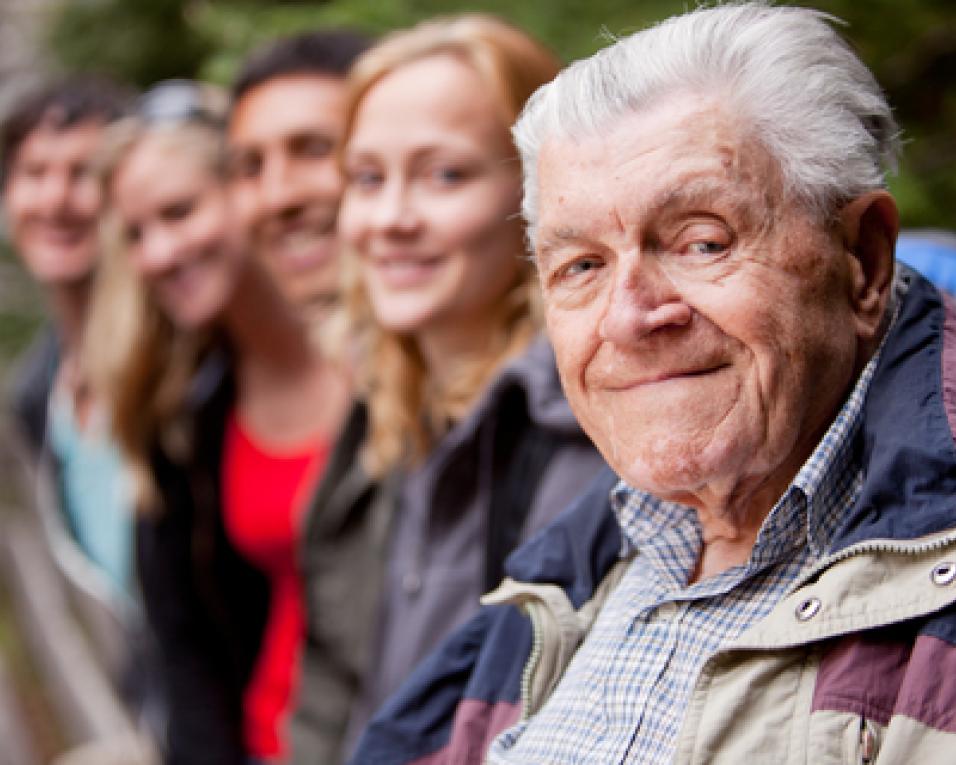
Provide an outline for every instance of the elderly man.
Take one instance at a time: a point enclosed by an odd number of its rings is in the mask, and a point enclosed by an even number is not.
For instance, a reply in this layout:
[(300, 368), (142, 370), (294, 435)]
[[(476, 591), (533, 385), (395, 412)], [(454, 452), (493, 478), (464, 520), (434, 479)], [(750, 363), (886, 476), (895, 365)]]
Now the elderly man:
[(956, 387), (951, 377), (956, 305), (913, 272), (893, 264), (898, 212), (882, 177), (895, 155), (897, 128), (874, 78), (816, 11), (746, 4), (699, 10), (630, 37), (570, 68), (536, 95), (515, 129), (526, 171), (525, 208), (541, 276), (547, 319), (566, 392), (580, 420), (621, 480), (603, 482), (509, 561), (512, 578), (486, 600), (490, 605), (426, 663), (369, 726), (356, 763), (740, 763), (951, 762), (956, 742), (956, 511), (951, 498), (956, 485)]

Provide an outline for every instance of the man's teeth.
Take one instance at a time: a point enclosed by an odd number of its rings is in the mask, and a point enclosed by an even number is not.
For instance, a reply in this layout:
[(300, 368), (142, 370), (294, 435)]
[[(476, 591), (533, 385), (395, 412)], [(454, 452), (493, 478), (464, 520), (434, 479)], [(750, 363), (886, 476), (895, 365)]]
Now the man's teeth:
[(312, 230), (291, 232), (282, 237), (280, 245), (292, 255), (313, 247), (325, 238), (321, 233)]

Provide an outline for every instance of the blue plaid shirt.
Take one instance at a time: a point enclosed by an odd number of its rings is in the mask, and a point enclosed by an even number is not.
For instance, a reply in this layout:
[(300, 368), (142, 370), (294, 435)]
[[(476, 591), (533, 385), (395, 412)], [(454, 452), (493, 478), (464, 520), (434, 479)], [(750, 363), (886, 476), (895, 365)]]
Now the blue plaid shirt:
[(748, 562), (687, 586), (702, 548), (702, 531), (692, 508), (660, 500), (620, 483), (610, 497), (624, 535), (622, 556), (635, 556), (619, 586), (613, 592), (555, 692), (536, 716), (505, 731), (492, 744), (487, 761), (493, 765), (596, 763), (667, 763), (672, 760), (686, 705), (705, 660), (767, 614), (806, 571), (822, 558), (846, 508), (858, 497), (863, 473), (853, 443), (860, 426), (862, 406), (879, 357), (877, 353), (868, 364), (825, 436), (762, 524)]

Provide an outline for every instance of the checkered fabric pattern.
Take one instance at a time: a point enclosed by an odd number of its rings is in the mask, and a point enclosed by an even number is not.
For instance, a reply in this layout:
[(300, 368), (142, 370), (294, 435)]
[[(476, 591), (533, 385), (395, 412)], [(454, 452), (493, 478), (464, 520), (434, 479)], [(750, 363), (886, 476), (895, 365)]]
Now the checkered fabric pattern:
[(661, 501), (620, 483), (610, 497), (624, 534), (623, 556), (635, 556), (624, 578), (609, 599), (554, 694), (536, 716), (505, 731), (493, 743), (487, 760), (492, 765), (596, 763), (669, 763), (672, 759), (685, 707), (705, 660), (767, 614), (803, 573), (823, 556), (845, 509), (857, 498), (862, 481), (862, 470), (852, 443), (861, 423), (862, 406), (880, 354), (871, 359), (827, 433), (763, 523), (749, 561), (706, 580), (685, 586), (696, 566), (703, 537), (694, 511), (685, 506)]

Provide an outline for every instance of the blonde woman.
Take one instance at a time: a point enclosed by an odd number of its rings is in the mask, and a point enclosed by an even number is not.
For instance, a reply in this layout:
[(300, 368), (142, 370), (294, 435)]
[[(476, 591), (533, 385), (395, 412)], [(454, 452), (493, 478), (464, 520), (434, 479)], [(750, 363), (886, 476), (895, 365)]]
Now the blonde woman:
[(191, 82), (172, 82), (151, 91), (144, 100), (141, 117), (115, 128), (102, 170), (111, 244), (94, 300), (89, 357), (112, 409), (113, 427), (138, 479), (137, 561), (147, 613), (161, 653), (170, 707), (165, 759), (170, 763), (233, 763), (278, 761), (285, 755), (284, 716), (292, 694), (293, 673), (304, 628), (299, 579), (294, 552), (302, 498), (322, 470), (349, 398), (345, 377), (319, 351), (299, 313), (249, 253), (226, 176), (226, 152), (221, 125), (202, 88)]
[[(555, 58), (526, 34), (491, 16), (470, 15), (427, 22), (388, 37), (361, 57), (351, 71), (347, 128), (342, 156), (346, 190), (340, 215), (340, 233), (351, 261), (350, 307), (357, 338), (359, 376), (367, 408), (354, 419), (309, 517), (304, 550), (309, 636), (293, 739), (294, 762), (327, 761), (335, 757), (335, 730), (349, 726), (341, 757), (372, 712), (439, 641), (477, 609), (479, 595), (499, 581), (504, 557), (518, 542), (545, 524), (590, 480), (602, 463), (577, 425), (561, 393), (550, 347), (538, 335), (534, 272), (524, 253), (522, 225), (519, 220), (520, 169), (508, 129), (529, 95), (559, 71)], [(365, 528), (378, 542), (365, 550), (343, 542), (345, 524)], [(363, 608), (365, 629), (339, 627), (335, 614)], [(332, 588), (343, 567), (351, 567), (353, 587)], [(352, 686), (335, 661), (344, 654), (354, 675)], [(329, 687), (338, 688), (335, 704), (330, 703)]]

